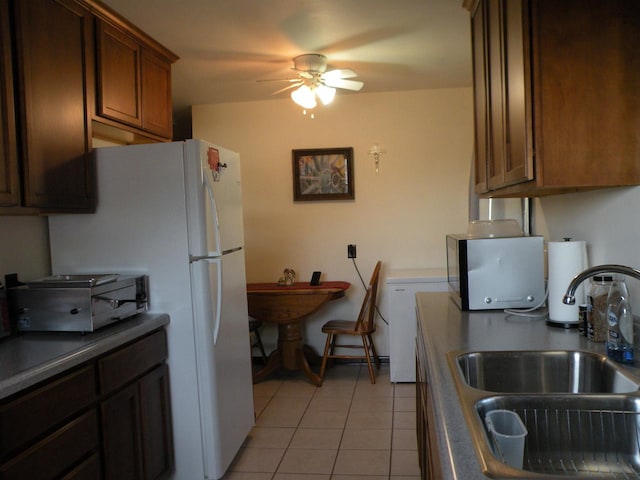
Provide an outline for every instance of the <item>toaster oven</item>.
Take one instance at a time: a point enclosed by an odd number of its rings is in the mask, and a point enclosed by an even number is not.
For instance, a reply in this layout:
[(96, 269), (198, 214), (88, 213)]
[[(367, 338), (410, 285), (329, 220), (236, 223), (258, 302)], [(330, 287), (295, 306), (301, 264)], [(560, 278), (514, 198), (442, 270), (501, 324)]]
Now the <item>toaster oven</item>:
[(461, 310), (478, 310), (516, 308), (531, 308), (540, 305), (545, 299), (543, 236), (528, 236), (489, 238), (473, 238), (465, 234), (451, 234), (446, 236), (447, 256), (447, 278), (450, 295)]
[(91, 332), (110, 324), (130, 317), (146, 309), (148, 288), (146, 276), (125, 276), (113, 274), (102, 274), (98, 275), (56, 275), (32, 281), (9, 290), (11, 294), (11, 307), (18, 331), (42, 331)]

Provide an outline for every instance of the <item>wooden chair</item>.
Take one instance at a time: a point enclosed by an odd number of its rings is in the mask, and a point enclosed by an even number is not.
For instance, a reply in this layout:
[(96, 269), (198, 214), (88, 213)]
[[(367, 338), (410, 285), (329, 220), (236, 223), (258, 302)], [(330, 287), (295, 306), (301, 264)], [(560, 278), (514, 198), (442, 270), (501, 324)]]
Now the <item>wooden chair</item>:
[[(374, 358), (377, 368), (380, 369), (380, 362), (371, 336), (375, 331), (375, 316), (379, 274), (381, 266), (381, 261), (377, 261), (371, 279), (367, 288), (363, 303), (356, 321), (342, 320), (331, 320), (323, 325), (322, 330), (327, 336), (320, 372), (320, 376), (323, 380), (328, 359), (366, 359), (368, 366), (371, 383), (375, 385), (375, 377), (370, 356)], [(340, 355), (335, 353), (336, 348), (357, 348), (365, 350), (363, 355)], [(361, 337), (362, 344), (336, 344), (339, 335), (353, 337)]]
[(249, 317), (249, 327), (250, 335), (253, 335), (255, 339), (255, 342), (251, 341), (251, 349), (255, 348), (256, 346), (259, 347), (262, 359), (262, 363), (266, 365), (268, 359), (262, 342), (259, 330), (262, 325), (262, 322), (256, 319)]

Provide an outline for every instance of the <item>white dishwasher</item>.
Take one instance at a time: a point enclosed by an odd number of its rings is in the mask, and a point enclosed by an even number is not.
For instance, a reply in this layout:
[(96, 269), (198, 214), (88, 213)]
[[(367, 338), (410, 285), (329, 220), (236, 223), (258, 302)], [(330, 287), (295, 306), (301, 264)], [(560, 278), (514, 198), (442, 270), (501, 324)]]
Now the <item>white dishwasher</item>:
[(446, 269), (418, 269), (390, 270), (386, 277), (386, 286), (388, 293), (389, 307), (388, 311), (389, 333), (390, 378), (391, 382), (415, 382), (415, 353), (416, 323), (416, 309), (415, 294), (419, 292), (444, 292), (448, 290)]

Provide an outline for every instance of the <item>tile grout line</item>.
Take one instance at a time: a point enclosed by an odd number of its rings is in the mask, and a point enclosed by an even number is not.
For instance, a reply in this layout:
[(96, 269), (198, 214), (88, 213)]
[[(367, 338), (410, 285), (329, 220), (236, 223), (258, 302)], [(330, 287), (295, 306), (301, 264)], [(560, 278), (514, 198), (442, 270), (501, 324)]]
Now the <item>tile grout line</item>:
[(330, 480), (335, 474), (335, 469), (337, 462), (338, 457), (340, 453), (340, 449), (343, 441), (347, 423), (353, 404), (355, 394), (360, 377), (362, 372), (362, 366), (359, 366), (358, 373), (352, 391), (348, 410), (343, 424), (342, 431), (340, 436), (340, 440), (329, 476)]

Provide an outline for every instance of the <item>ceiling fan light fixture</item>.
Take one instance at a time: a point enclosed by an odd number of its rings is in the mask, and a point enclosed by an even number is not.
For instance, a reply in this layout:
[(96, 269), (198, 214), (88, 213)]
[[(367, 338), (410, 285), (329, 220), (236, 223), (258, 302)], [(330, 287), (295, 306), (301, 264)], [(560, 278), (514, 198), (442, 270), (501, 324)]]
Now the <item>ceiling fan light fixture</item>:
[(328, 87), (322, 84), (320, 84), (316, 87), (315, 92), (316, 94), (321, 101), (323, 105), (327, 105), (331, 103), (334, 99), (336, 92), (336, 88)]
[(327, 65), (327, 59), (325, 55), (319, 54), (303, 54), (294, 58), (294, 70), (302, 71), (307, 72), (313, 72), (322, 73), (326, 71)]
[(316, 102), (314, 93), (312, 89), (306, 85), (301, 85), (297, 90), (292, 91), (291, 96), (292, 100), (297, 104), (306, 109), (311, 109), (315, 108), (317, 104)]

